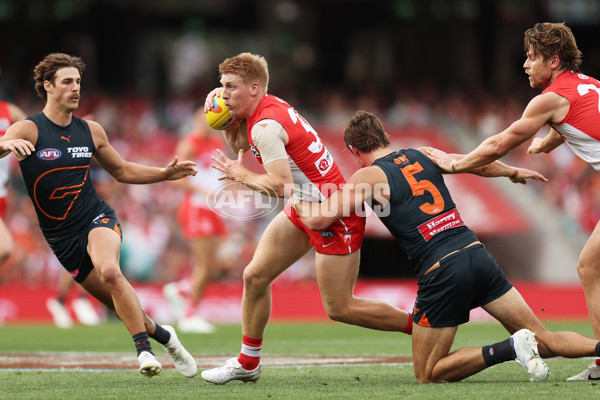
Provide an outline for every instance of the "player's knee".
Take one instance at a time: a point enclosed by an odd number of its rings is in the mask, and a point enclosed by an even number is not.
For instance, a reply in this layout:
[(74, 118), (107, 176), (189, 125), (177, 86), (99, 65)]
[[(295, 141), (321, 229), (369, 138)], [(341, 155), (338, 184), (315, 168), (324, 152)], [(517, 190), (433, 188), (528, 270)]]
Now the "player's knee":
[(351, 322), (351, 313), (348, 306), (345, 303), (337, 301), (324, 301), (323, 303), (325, 311), (328, 317), (332, 320), (338, 322)]
[(433, 378), (432, 379), (431, 371), (416, 371), (415, 369), (415, 378), (417, 383), (431, 383), (435, 382)]
[(103, 265), (99, 268), (100, 270), (100, 275), (101, 280), (107, 285), (112, 286), (116, 286), (123, 277), (122, 273), (117, 266), (110, 264)]
[(247, 267), (243, 273), (243, 279), (244, 287), (246, 291), (261, 291), (266, 289), (270, 284), (271, 280), (266, 277), (262, 274), (257, 272), (255, 268)]
[(577, 270), (580, 280), (584, 283), (591, 282), (600, 278), (600, 264), (594, 262), (590, 262), (590, 261), (583, 258), (580, 258), (577, 265)]

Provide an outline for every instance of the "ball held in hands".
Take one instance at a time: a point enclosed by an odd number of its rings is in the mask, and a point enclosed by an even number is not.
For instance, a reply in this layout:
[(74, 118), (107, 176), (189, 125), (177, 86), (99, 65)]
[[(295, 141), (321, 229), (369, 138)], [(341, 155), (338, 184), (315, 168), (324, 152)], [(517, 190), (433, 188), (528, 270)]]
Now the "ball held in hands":
[(225, 102), (222, 97), (222, 91), (219, 95), (214, 97), (212, 103), (210, 110), (206, 112), (206, 119), (208, 124), (214, 129), (223, 130), (236, 125), (240, 120), (232, 117), (228, 108), (226, 107)]

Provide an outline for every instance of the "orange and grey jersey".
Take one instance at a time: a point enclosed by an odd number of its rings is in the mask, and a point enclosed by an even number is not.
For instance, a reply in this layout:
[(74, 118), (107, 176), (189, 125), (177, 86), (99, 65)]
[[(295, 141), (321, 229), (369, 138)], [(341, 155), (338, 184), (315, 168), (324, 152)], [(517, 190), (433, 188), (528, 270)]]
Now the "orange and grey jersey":
[(98, 215), (98, 210), (103, 208), (105, 204), (98, 196), (89, 176), (89, 163), (95, 151), (95, 147), (88, 123), (80, 118), (74, 117), (69, 125), (63, 127), (53, 123), (42, 112), (27, 118), (37, 125), (38, 135), (34, 153), (19, 163), (28, 192), (37, 213), (39, 224), (46, 238), (64, 237), (80, 231)]
[(437, 167), (426, 155), (415, 149), (407, 149), (391, 153), (376, 160), (373, 165), (382, 169), (387, 176), (390, 192), (390, 202), (381, 210), (374, 209), (381, 220), (395, 238), (404, 248), (413, 266), (415, 274), (419, 277), (429, 268), (446, 255), (477, 240), (475, 234), (464, 224), (447, 188), (443, 178)]

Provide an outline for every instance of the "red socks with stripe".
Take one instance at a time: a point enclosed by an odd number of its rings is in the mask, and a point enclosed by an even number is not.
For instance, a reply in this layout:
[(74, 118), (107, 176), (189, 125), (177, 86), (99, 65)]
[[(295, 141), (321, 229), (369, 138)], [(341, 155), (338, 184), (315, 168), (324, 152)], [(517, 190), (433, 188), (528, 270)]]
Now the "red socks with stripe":
[[(238, 361), (244, 369), (249, 371), (254, 369), (258, 366), (260, 362), (262, 344), (263, 338), (251, 338), (244, 335), (243, 336), (241, 351), (238, 357)], [(409, 313), (406, 327), (404, 332), (410, 336), (412, 333), (413, 321), (412, 314)]]
[(238, 361), (242, 366), (245, 370), (249, 371), (255, 369), (259, 365), (260, 361), (261, 351), (263, 338), (258, 339), (245, 336), (243, 336), (242, 345), (241, 351), (238, 357)]

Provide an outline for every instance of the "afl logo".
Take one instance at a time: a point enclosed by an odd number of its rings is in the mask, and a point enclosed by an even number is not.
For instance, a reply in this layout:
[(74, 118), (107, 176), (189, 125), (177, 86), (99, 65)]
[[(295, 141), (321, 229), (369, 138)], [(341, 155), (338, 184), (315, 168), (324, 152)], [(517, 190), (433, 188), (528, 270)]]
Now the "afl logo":
[(53, 160), (58, 159), (61, 155), (62, 154), (60, 150), (52, 148), (49, 148), (41, 150), (37, 153), (38, 158), (42, 159), (43, 160)]

